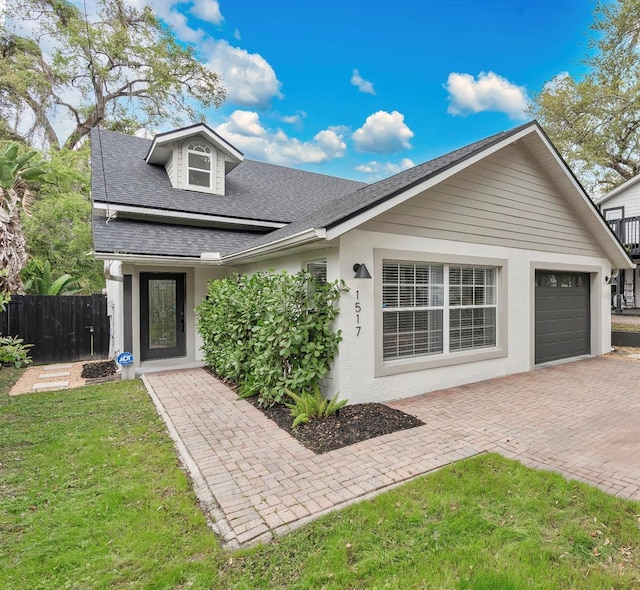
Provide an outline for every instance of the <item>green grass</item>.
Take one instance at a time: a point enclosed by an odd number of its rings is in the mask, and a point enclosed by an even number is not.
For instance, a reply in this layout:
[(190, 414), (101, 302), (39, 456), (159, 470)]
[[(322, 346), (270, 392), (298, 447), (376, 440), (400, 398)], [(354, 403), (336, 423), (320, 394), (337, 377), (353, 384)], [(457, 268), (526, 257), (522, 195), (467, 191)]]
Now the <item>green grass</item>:
[(464, 461), (382, 495), (326, 517), (265, 546), (236, 552), (223, 551), (201, 514), (163, 427), (139, 381), (124, 381), (62, 392), (10, 397), (0, 394), (0, 589), (117, 588), (198, 589), (309, 588), (452, 588), (456, 589), (589, 588), (640, 588), (640, 504), (611, 497), (589, 486), (565, 480), (558, 475), (531, 470), (493, 454)]
[(22, 368), (18, 369), (13, 367), (2, 367), (0, 370), (0, 397), (8, 394), (14, 384), (26, 369)]

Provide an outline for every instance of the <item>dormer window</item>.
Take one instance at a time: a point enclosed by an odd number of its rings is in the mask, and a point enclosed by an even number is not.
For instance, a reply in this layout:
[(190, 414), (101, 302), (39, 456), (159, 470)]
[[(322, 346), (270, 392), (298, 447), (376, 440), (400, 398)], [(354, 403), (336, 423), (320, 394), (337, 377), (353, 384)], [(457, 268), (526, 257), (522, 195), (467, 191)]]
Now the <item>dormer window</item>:
[(194, 187), (211, 189), (212, 165), (211, 148), (202, 142), (194, 141), (187, 145), (187, 162), (188, 184)]

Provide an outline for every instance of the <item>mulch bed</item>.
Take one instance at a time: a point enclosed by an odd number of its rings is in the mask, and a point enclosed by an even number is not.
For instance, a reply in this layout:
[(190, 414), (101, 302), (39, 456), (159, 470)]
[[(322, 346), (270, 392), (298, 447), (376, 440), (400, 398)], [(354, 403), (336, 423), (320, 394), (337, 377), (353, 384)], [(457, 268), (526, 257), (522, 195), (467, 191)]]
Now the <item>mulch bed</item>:
[[(282, 405), (269, 408), (259, 405), (258, 396), (245, 399), (307, 448), (317, 454), (321, 454), (348, 446), (366, 440), (387, 434), (424, 425), (418, 418), (380, 403), (348, 404), (329, 417), (322, 419), (311, 419), (308, 423), (299, 425), (296, 429), (292, 428), (293, 420), (290, 409)], [(236, 392), (235, 384), (225, 380), (208, 367), (203, 368)]]
[(117, 364), (111, 360), (110, 361), (86, 363), (83, 366), (81, 377), (85, 379), (94, 379), (108, 377), (115, 374), (117, 370)]
[(369, 439), (402, 430), (425, 425), (422, 421), (413, 416), (379, 403), (356, 404), (344, 406), (335, 414), (323, 419), (312, 419), (306, 424), (299, 425), (296, 429), (291, 428), (293, 420), (289, 409), (283, 406), (278, 406), (271, 408), (265, 408), (258, 405), (257, 396), (247, 400), (259, 409), (285, 431), (295, 438), (304, 446), (317, 454), (321, 454)]

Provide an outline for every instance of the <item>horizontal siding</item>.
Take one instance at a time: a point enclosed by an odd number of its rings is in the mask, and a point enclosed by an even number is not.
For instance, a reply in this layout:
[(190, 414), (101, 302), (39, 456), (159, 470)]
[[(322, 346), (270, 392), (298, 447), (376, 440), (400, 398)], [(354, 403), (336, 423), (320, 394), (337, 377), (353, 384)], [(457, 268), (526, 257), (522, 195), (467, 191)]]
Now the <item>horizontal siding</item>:
[(366, 223), (361, 228), (367, 230), (512, 247), (569, 254), (602, 256), (601, 249), (577, 216), (563, 198), (545, 173), (526, 149), (517, 145), (507, 147), (432, 188)]
[(165, 168), (168, 176), (173, 187), (177, 187), (175, 176), (174, 156), (172, 153), (169, 158), (165, 164)]
[(640, 216), (640, 183), (636, 183), (628, 189), (620, 192), (619, 194), (602, 204), (602, 210), (624, 206), (624, 213), (625, 217), (633, 217)]

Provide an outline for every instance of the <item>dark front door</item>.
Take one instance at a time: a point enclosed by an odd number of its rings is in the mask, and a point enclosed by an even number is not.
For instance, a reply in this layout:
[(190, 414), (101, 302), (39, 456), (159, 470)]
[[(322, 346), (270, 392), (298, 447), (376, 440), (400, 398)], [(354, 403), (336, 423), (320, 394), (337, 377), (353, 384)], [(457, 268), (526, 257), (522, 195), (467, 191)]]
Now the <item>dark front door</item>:
[(535, 280), (535, 364), (588, 354), (590, 350), (590, 274), (547, 271), (536, 271)]
[(140, 273), (140, 279), (141, 299), (140, 303), (141, 315), (141, 360), (146, 360), (185, 356), (186, 352), (185, 341), (185, 275), (181, 273)]

